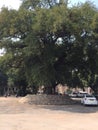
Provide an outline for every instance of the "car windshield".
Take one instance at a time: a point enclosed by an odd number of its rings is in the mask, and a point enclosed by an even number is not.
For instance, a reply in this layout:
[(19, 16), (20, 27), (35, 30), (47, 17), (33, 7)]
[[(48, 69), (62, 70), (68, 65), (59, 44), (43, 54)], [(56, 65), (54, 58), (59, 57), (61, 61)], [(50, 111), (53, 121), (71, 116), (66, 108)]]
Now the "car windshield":
[(73, 94), (77, 94), (77, 92), (73, 92)]
[(78, 92), (81, 94), (87, 94), (87, 92)]
[(86, 95), (86, 97), (95, 97), (92, 95)]

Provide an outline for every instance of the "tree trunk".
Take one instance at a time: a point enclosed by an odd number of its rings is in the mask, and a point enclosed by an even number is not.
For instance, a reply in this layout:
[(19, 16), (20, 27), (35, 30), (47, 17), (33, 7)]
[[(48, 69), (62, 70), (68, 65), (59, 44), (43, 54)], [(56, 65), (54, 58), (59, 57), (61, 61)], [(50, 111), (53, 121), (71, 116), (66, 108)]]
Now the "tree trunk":
[(44, 88), (44, 94), (48, 94), (46, 95), (52, 94), (52, 87), (48, 86)]

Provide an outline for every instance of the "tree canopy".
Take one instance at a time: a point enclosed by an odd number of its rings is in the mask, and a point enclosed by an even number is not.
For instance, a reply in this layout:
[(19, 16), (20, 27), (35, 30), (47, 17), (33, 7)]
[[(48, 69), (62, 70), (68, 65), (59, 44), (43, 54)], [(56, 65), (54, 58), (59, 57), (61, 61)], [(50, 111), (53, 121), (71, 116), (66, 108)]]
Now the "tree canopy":
[(98, 10), (93, 4), (89, 2), (81, 3), (75, 6), (69, 7), (67, 0), (61, 0), (58, 2), (55, 0), (23, 0), (22, 4), (19, 9), (20, 10), (15, 10), (6, 8), (2, 8), (0, 15), (0, 48), (4, 48), (4, 55), (0, 57), (0, 66), (6, 75), (8, 79), (8, 84), (12, 84), (18, 86), (22, 86), (26, 89), (27, 85), (33, 88), (44, 85), (46, 89), (49, 89), (48, 93), (50, 93), (56, 84), (66, 84), (70, 87), (74, 87), (78, 86), (80, 87), (91, 86), (94, 91), (96, 91), (98, 83), (98, 58), (97, 60), (98, 54)]

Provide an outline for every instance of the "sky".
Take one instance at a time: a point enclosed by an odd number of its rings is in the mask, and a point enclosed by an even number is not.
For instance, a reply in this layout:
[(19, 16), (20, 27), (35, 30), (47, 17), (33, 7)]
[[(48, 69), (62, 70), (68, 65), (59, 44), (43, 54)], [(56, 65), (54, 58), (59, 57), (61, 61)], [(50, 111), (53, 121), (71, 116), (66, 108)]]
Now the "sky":
[[(20, 4), (21, 4), (21, 0), (0, 0), (0, 8), (4, 6), (6, 7), (6, 6), (10, 8), (17, 9), (18, 9)], [(73, 5), (78, 3), (79, 2), (85, 3), (84, 2), (88, 0), (69, 0), (69, 2)], [(98, 0), (90, 0), (88, 1), (94, 2), (95, 5), (98, 9)]]
[(69, 0), (69, 3), (70, 1), (72, 5), (75, 4), (79, 3), (80, 2), (85, 3), (83, 2), (89, 1), (93, 3), (94, 3), (94, 4), (98, 9), (98, 0)]
[(21, 1), (19, 0), (0, 0), (0, 8), (4, 7), (3, 6), (15, 9), (18, 9), (21, 3)]

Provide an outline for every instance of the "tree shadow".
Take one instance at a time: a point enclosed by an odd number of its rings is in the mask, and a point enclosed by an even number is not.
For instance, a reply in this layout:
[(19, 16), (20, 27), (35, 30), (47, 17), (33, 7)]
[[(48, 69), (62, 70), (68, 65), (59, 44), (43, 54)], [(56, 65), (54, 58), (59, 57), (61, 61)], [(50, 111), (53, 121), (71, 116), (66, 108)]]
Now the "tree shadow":
[(53, 111), (63, 112), (67, 113), (65, 112), (78, 113), (83, 114), (92, 113), (96, 113), (98, 110), (98, 106), (90, 106), (92, 105), (88, 106), (84, 106), (79, 104), (78, 105), (74, 104), (75, 105), (48, 105), (40, 106), (41, 108), (46, 109)]
[(28, 103), (21, 103), (17, 102), (21, 99), (14, 98), (13, 101), (9, 98), (5, 98), (5, 99), (0, 100), (0, 114), (9, 114), (14, 113), (12, 114), (22, 113), (26, 113), (24, 112), (29, 113), (27, 112), (31, 113), (36, 111), (36, 110), (40, 111), (40, 109), (47, 110), (49, 110), (46, 112), (50, 111), (52, 113), (56, 112), (57, 113), (70, 113), (68, 112), (72, 113), (81, 114), (94, 113), (98, 112), (98, 106), (85, 106), (81, 105), (80, 101), (76, 102), (75, 104), (69, 105), (38, 105), (31, 103), (31, 105), (28, 101)]

